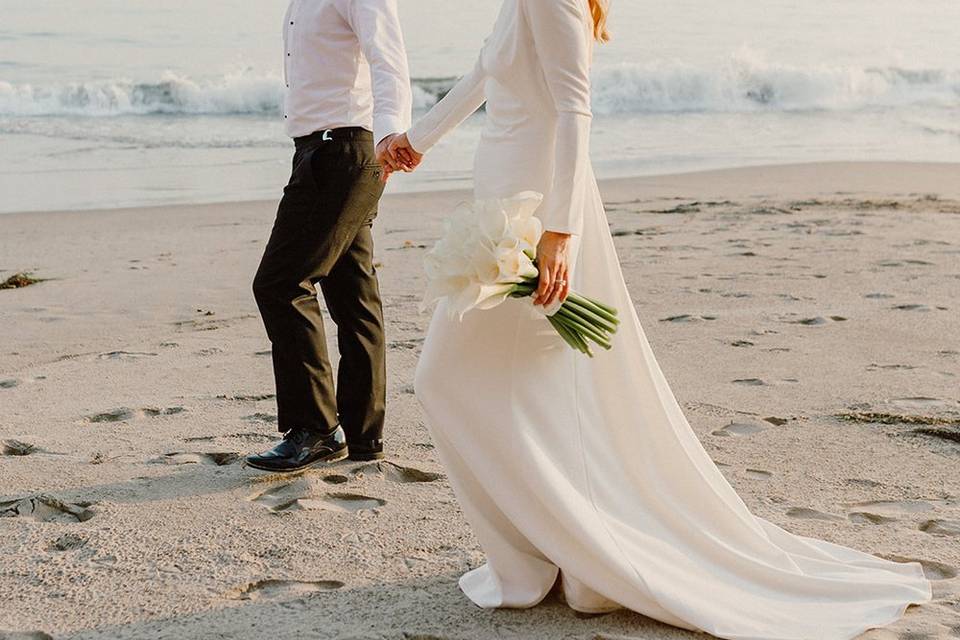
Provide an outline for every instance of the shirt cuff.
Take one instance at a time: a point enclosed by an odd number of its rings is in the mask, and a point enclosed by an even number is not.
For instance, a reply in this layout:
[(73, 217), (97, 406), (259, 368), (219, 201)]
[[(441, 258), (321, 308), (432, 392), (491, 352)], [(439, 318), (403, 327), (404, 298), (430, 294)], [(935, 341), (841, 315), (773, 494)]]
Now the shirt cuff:
[(373, 124), (374, 141), (375, 145), (379, 144), (384, 138), (390, 135), (404, 132), (409, 126), (409, 122), (405, 122), (404, 118), (394, 115), (381, 115), (375, 117)]

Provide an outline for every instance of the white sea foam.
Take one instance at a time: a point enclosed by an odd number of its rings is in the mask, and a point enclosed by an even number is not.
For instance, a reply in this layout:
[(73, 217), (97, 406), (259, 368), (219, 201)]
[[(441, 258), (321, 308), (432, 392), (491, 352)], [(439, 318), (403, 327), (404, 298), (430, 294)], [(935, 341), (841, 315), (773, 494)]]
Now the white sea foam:
[[(960, 69), (813, 65), (804, 67), (770, 63), (751, 51), (741, 50), (714, 66), (694, 66), (666, 61), (643, 63), (626, 62), (596, 70), (593, 78), (594, 108), (598, 114), (820, 110), (840, 110), (917, 105), (955, 107), (960, 101)], [(69, 83), (55, 86), (38, 86), (0, 82), (0, 116), (38, 116), (61, 115), (92, 116), (168, 114), (276, 114), (280, 109), (282, 83), (278, 77), (237, 73), (213, 80), (198, 80), (167, 72), (156, 82), (135, 82), (124, 80)], [(413, 81), (414, 106), (418, 111), (428, 109), (453, 86), (455, 78), (421, 78)]]
[(745, 48), (713, 67), (695, 67), (678, 63), (624, 64), (599, 70), (593, 80), (594, 107), (599, 113), (663, 112), (738, 112), (758, 110), (854, 110), (864, 108), (918, 105), (956, 106), (960, 100), (960, 69), (913, 69), (890, 66), (834, 66), (821, 64), (804, 67), (772, 63)]
[(230, 74), (214, 81), (201, 81), (167, 72), (156, 82), (134, 82), (127, 80), (78, 82), (51, 86), (36, 86), (28, 84), (14, 84), (0, 81), (0, 115), (33, 116), (67, 115), (90, 116), (169, 114), (242, 114), (273, 113), (279, 109), (282, 85), (277, 77), (259, 76), (242, 73)]

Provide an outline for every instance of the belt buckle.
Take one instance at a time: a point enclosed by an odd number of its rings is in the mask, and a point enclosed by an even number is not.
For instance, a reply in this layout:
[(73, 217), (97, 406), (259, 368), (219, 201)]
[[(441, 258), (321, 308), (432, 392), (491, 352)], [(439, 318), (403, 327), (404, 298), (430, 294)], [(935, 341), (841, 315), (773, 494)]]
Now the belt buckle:
[(321, 139), (323, 141), (332, 141), (333, 139), (331, 133), (332, 135), (332, 130), (328, 129), (329, 130), (324, 130)]

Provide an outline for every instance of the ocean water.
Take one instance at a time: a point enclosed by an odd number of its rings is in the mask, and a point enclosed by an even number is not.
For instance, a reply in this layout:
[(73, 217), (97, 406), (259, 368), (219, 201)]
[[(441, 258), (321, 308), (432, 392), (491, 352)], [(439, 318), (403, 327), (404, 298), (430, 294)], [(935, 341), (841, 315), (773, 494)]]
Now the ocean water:
[[(614, 0), (611, 20), (614, 42), (599, 48), (595, 59), (593, 159), (600, 177), (639, 175), (769, 163), (862, 159), (960, 161), (960, 4), (955, 0), (766, 0), (677, 0), (667, 3)], [(280, 27), (286, 0), (163, 0), (46, 0), (42, 3), (0, 0), (0, 212), (277, 198), (288, 175), (291, 148), (280, 123)], [(471, 65), (495, 15), (500, 0), (400, 0), (418, 113), (422, 113)], [(417, 173), (392, 178), (389, 191), (467, 187), (473, 154), (483, 116), (481, 112), (437, 147)]]

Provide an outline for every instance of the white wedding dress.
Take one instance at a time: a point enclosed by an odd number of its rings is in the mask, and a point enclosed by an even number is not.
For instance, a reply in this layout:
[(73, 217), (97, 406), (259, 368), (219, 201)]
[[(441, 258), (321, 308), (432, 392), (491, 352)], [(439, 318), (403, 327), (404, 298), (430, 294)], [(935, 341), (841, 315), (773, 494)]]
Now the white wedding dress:
[(538, 213), (547, 229), (575, 233), (572, 288), (619, 308), (623, 320), (612, 350), (590, 359), (564, 345), (540, 312), (521, 300), (509, 300), (493, 310), (468, 312), (461, 321), (449, 319), (442, 305), (433, 316), (416, 374), (415, 387), (438, 451), (463, 510), (486, 555), (487, 563), (461, 577), (460, 587), (480, 607), (531, 607), (543, 599), (559, 576), (567, 603), (578, 611), (599, 612), (624, 607), (676, 626), (743, 640), (841, 640), (898, 619), (908, 605), (931, 599), (931, 587), (918, 563), (897, 563), (829, 542), (793, 534), (751, 513), (717, 468), (689, 426), (650, 349), (625, 285), (588, 155), (590, 115), (589, 72), (592, 43), (586, 0), (507, 0), (473, 70), (408, 133), (413, 148), (424, 152), (486, 101), (486, 122), (474, 164), (476, 197), (504, 197), (528, 189), (546, 194)]

